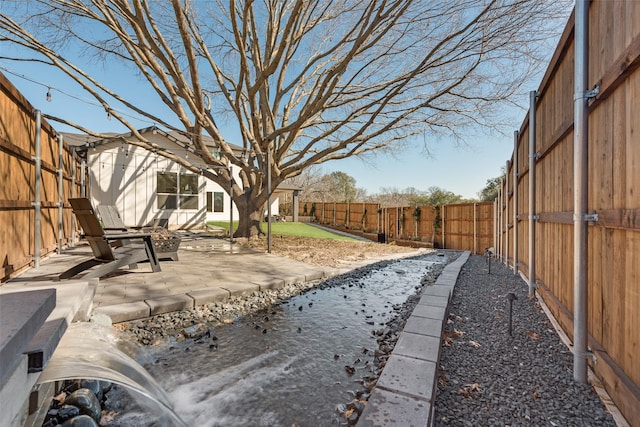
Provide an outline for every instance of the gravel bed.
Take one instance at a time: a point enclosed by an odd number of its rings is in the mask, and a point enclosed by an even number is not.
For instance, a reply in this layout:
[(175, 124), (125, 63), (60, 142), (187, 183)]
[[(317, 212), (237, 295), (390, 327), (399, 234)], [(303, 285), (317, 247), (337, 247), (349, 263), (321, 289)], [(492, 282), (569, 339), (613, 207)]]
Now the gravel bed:
[[(494, 261), (489, 275), (485, 258), (481, 256), (472, 256), (463, 268), (458, 279), (449, 309), (449, 318), (446, 326), (442, 351), (437, 395), (435, 401), (435, 426), (616, 426), (615, 422), (591, 386), (575, 383), (573, 379), (573, 355), (561, 341), (536, 299), (529, 300), (526, 283), (505, 266)], [(509, 303), (506, 298), (507, 293), (514, 293), (518, 299), (513, 301), (512, 336), (508, 332)]]

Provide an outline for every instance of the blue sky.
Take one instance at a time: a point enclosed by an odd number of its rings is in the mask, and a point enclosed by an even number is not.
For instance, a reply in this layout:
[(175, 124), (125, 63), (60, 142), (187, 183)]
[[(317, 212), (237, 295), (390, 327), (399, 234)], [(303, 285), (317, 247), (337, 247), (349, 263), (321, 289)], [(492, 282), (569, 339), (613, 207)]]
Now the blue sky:
[[(372, 161), (365, 161), (355, 158), (338, 161), (323, 168), (323, 172), (343, 171), (355, 178), (357, 187), (366, 189), (368, 194), (379, 193), (381, 188), (395, 188), (402, 190), (408, 187), (413, 187), (419, 190), (426, 190), (433, 185), (461, 195), (465, 198), (476, 198), (478, 192), (484, 188), (487, 180), (500, 175), (502, 167), (513, 152), (513, 137), (497, 136), (466, 141), (466, 146), (460, 146), (454, 141), (446, 138), (435, 141), (429, 145), (430, 155), (426, 156), (421, 147), (413, 147), (393, 156), (378, 156)], [(514, 126), (514, 130), (519, 127), (519, 123)]]
[[(510, 158), (513, 150), (513, 131), (519, 128), (526, 114), (530, 91), (538, 88), (540, 77), (534, 77), (532, 81), (521, 87), (517, 101), (521, 108), (511, 105), (504, 112), (504, 117), (510, 117), (508, 126), (502, 129), (504, 134), (469, 136), (459, 141), (445, 137), (432, 138), (426, 135), (429, 154), (424, 153), (424, 140), (409, 141), (406, 148), (391, 155), (381, 153), (363, 160), (354, 158), (320, 164), (322, 174), (340, 170), (355, 178), (357, 187), (365, 189), (368, 194), (379, 193), (382, 188), (393, 188), (403, 190), (411, 186), (421, 191), (436, 186), (468, 198), (475, 198), (486, 184), (487, 180), (500, 175), (506, 160)], [(40, 64), (0, 60), (0, 70), (36, 108), (49, 115), (66, 119), (98, 132), (127, 132), (126, 128), (114, 119), (108, 120), (106, 111), (68, 78), (58, 71)], [(79, 56), (79, 65), (107, 86), (127, 95), (134, 93), (137, 105), (178, 126), (178, 122), (171, 115), (145, 84), (136, 84), (134, 79), (122, 78), (123, 69), (119, 64), (101, 65), (92, 58)], [(77, 130), (52, 121), (55, 130), (77, 132)], [(153, 122), (133, 119), (132, 123), (139, 128), (151, 126)], [(45, 96), (49, 90), (52, 100), (47, 103)], [(0, 49), (12, 49), (2, 44)], [(217, 120), (219, 125), (223, 124), (223, 120)], [(548, 45), (555, 47), (555, 42)]]

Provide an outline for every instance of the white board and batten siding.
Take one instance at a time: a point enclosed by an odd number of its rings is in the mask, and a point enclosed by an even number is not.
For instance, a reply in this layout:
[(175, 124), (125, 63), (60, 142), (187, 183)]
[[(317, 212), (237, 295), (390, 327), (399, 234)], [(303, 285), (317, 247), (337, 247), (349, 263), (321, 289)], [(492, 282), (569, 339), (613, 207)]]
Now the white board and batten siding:
[[(207, 221), (228, 221), (230, 204), (228, 192), (219, 185), (197, 174), (197, 209), (182, 209), (179, 203), (175, 209), (165, 209), (158, 206), (158, 172), (192, 174), (171, 161), (139, 147), (114, 142), (110, 144), (105, 144), (89, 150), (88, 159), (91, 198), (94, 204), (115, 205), (121, 214), (125, 225), (138, 227), (156, 224), (165, 225), (172, 229), (202, 226)], [(207, 212), (207, 192), (214, 193), (222, 193), (223, 202), (222, 211), (218, 212)], [(238, 210), (234, 207), (233, 217), (238, 219)]]

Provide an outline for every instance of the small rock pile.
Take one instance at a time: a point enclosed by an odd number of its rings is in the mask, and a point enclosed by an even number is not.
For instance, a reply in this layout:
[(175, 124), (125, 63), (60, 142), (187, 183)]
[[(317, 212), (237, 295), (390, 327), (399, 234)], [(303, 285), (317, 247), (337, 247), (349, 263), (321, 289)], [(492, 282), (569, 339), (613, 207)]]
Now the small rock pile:
[(107, 398), (106, 395), (111, 388), (111, 383), (102, 381), (84, 380), (76, 380), (64, 381), (59, 392), (52, 400), (50, 408), (43, 423), (43, 427), (53, 427), (57, 426), (68, 427), (95, 427), (99, 426), (102, 418), (102, 407)]

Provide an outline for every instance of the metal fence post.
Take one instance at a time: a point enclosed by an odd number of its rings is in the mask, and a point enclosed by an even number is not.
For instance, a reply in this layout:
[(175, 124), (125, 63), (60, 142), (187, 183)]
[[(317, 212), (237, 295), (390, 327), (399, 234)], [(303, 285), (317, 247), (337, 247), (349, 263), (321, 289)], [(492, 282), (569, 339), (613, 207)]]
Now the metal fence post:
[(535, 225), (536, 215), (535, 192), (535, 184), (536, 176), (535, 172), (537, 156), (536, 147), (536, 105), (537, 91), (530, 91), (530, 98), (529, 121), (529, 234), (529, 250), (528, 293), (529, 297), (533, 297), (536, 283), (535, 272)]
[(518, 177), (518, 147), (519, 131), (514, 131), (514, 146), (512, 167), (513, 167), (513, 208), (513, 267), (514, 275), (518, 273)]
[(35, 163), (35, 177), (34, 200), (33, 204), (34, 208), (34, 234), (35, 232), (34, 253), (33, 258), (36, 268), (40, 268), (41, 242), (41, 162), (41, 110), (35, 110), (36, 119), (35, 140), (35, 155), (33, 159)]
[(58, 231), (58, 253), (62, 253), (63, 229), (63, 171), (63, 144), (64, 144), (62, 135), (58, 135), (59, 146), (58, 175), (58, 190), (59, 194), (58, 201), (59, 206)]
[(509, 212), (508, 213), (509, 205), (509, 193), (508, 189), (509, 183), (509, 175), (508, 171), (509, 167), (509, 162), (507, 159), (505, 166), (505, 196), (504, 203), (505, 207), (504, 216), (505, 238), (504, 255), (504, 261), (506, 266), (508, 267), (509, 249), (509, 232), (508, 228)]

